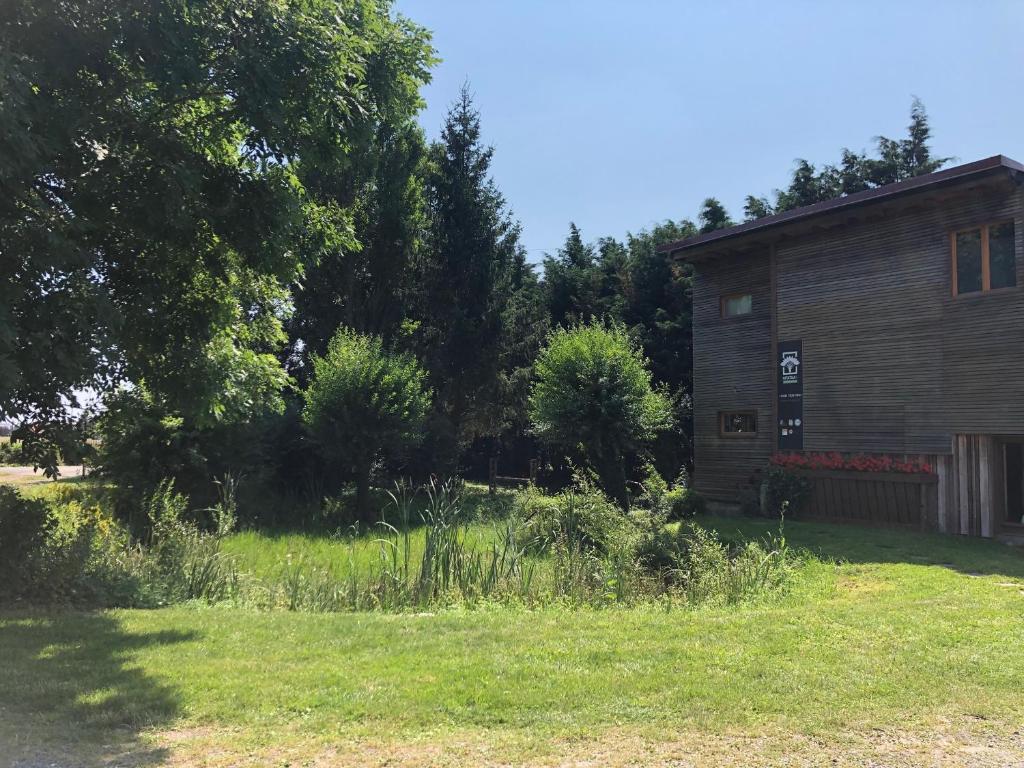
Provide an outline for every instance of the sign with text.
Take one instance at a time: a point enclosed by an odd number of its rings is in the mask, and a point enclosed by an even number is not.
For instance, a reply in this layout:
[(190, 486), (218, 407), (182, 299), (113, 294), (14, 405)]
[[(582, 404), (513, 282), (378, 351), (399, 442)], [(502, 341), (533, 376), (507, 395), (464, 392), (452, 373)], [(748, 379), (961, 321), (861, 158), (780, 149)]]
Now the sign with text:
[(804, 369), (801, 340), (784, 342), (780, 341), (777, 346), (778, 422), (776, 426), (778, 438), (778, 448), (782, 450), (803, 450), (803, 387)]

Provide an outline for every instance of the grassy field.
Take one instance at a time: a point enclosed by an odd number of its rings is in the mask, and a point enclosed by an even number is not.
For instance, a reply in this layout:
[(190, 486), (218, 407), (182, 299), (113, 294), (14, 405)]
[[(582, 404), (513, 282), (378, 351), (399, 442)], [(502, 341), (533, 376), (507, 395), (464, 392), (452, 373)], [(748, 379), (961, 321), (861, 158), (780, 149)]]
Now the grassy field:
[[(786, 531), (792, 545), (809, 547), (824, 558), (804, 565), (789, 593), (762, 603), (731, 608), (590, 610), (485, 608), (417, 614), (311, 614), (186, 606), (160, 610), (87, 613), (12, 611), (0, 614), (0, 762), (12, 765), (703, 765), (785, 764), (790, 765), (1007, 765), (1024, 763), (1024, 556), (995, 543), (868, 529), (790, 522)], [(289, 554), (330, 562), (338, 542), (320, 538), (239, 534), (230, 545), (252, 568), (273, 568), (275, 559)], [(770, 527), (755, 520), (705, 519), (727, 536), (763, 536)]]

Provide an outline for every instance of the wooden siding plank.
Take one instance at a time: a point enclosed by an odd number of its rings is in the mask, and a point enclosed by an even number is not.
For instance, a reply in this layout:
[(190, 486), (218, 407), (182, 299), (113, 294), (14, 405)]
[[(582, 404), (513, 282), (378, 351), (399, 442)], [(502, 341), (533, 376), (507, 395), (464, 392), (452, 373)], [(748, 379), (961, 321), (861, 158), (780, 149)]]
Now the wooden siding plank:
[(969, 480), (968, 473), (969, 461), (967, 457), (967, 451), (968, 439), (966, 435), (956, 435), (957, 455), (958, 497), (958, 534), (968, 535), (970, 530), (969, 517)]
[(992, 482), (993, 442), (992, 438), (985, 436), (979, 438), (980, 443), (979, 458), (979, 485), (980, 535), (987, 538), (991, 538), (993, 534), (993, 514), (992, 503), (993, 487)]

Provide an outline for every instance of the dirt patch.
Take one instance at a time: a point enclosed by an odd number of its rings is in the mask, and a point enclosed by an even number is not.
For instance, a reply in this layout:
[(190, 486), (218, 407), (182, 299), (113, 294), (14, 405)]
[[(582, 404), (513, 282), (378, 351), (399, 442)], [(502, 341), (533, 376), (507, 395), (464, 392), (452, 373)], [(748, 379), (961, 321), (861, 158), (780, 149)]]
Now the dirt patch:
[(874, 768), (1024, 767), (1024, 737), (1020, 730), (999, 729), (984, 721), (968, 718), (955, 722), (942, 722), (922, 731), (881, 728), (839, 732), (827, 737), (780, 733), (752, 734), (681, 731), (661, 739), (626, 731), (609, 731), (593, 737), (555, 740), (547, 743), (523, 740), (515, 734), (477, 733), (407, 741), (348, 741), (325, 747), (297, 743), (269, 748), (237, 749), (225, 745), (232, 743), (232, 734), (201, 729), (163, 733), (157, 740), (171, 753), (166, 765), (229, 768), (271, 765), (316, 768), (427, 768), (478, 768), (556, 768), (636, 768), (643, 765), (670, 768), (777, 766), (791, 768), (870, 766)]

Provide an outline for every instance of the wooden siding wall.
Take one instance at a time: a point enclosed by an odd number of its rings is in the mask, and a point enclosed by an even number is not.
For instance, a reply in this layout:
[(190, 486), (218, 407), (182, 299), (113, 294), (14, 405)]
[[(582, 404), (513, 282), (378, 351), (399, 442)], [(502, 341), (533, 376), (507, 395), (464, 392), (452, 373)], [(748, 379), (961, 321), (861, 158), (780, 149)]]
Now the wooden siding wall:
[[(997, 193), (977, 193), (950, 202), (850, 226), (777, 246), (777, 318), (779, 338), (802, 339), (804, 360), (804, 450), (949, 454), (954, 434), (1010, 434), (1024, 432), (1024, 244), (1021, 193), (1015, 188)], [(1009, 217), (1016, 221), (1018, 288), (998, 293), (952, 297), (949, 231)]]
[[(760, 253), (751, 258), (722, 259), (701, 267), (696, 276), (693, 295), (694, 332), (695, 488), (710, 498), (736, 502), (749, 487), (752, 475), (764, 466), (771, 454), (773, 437), (773, 356), (770, 325), (770, 306), (771, 302), (768, 254)], [(752, 437), (719, 437), (718, 412), (730, 410), (753, 410), (757, 412), (758, 433)], [(752, 311), (749, 315), (721, 318), (720, 295), (745, 292), (752, 293)]]
[(1004, 505), (1003, 443), (990, 436), (961, 434), (954, 438), (952, 455), (935, 456), (935, 465), (939, 480), (938, 489), (938, 530), (946, 533), (990, 537), (998, 532), (1000, 523), (1005, 517)]

